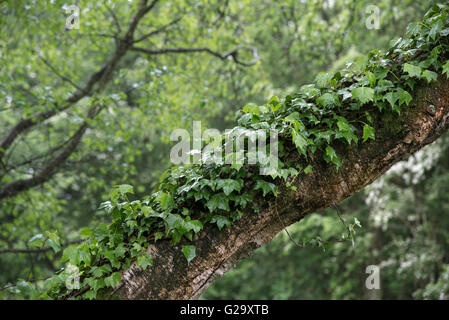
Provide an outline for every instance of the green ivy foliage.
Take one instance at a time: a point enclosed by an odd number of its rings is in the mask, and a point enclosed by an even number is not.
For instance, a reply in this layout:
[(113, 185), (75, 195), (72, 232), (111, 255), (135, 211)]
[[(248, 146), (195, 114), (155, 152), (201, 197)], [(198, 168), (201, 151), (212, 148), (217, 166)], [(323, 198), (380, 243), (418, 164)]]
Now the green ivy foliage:
[[(313, 171), (312, 154), (335, 166), (335, 170), (339, 170), (341, 163), (340, 157), (334, 147), (337, 142), (352, 145), (376, 139), (373, 116), (376, 112), (399, 114), (414, 101), (410, 92), (420, 83), (429, 83), (437, 80), (439, 74), (446, 74), (449, 78), (449, 24), (449, 5), (436, 5), (427, 12), (422, 22), (410, 24), (407, 30), (409, 38), (397, 40), (387, 52), (377, 50), (370, 52), (366, 64), (358, 71), (345, 70), (334, 73), (319, 73), (314, 84), (302, 86), (297, 93), (289, 95), (282, 100), (275, 96), (262, 106), (251, 104), (245, 106), (238, 120), (238, 129), (271, 129), (279, 132), (279, 167), (267, 176), (259, 175), (258, 166), (229, 164), (221, 165), (206, 163), (172, 168), (163, 175), (157, 191), (141, 200), (129, 200), (134, 190), (131, 185), (120, 185), (112, 190), (109, 201), (102, 203), (99, 209), (112, 216), (112, 224), (102, 224), (93, 230), (85, 228), (82, 233), (85, 240), (79, 245), (66, 247), (61, 260), (79, 268), (80, 282), (79, 288), (68, 289), (65, 283), (70, 275), (63, 269), (46, 281), (44, 290), (34, 292), (34, 296), (39, 298), (70, 299), (76, 298), (91, 299), (106, 297), (121, 281), (121, 272), (135, 263), (144, 270), (152, 267), (152, 259), (146, 250), (150, 242), (166, 240), (179, 247), (189, 264), (197, 256), (196, 247), (190, 243), (206, 224), (214, 224), (220, 229), (232, 227), (232, 223), (240, 218), (243, 211), (251, 210), (255, 212), (259, 210), (254, 201), (258, 197), (276, 197), (281, 181), (293, 176), (299, 176)], [(61, 249), (55, 235), (47, 234), (32, 239), (31, 243), (39, 244), (46, 240), (56, 251)], [(288, 162), (286, 157), (292, 147), (297, 150), (300, 161), (294, 165)], [(22, 287), (30, 284), (20, 283)]]

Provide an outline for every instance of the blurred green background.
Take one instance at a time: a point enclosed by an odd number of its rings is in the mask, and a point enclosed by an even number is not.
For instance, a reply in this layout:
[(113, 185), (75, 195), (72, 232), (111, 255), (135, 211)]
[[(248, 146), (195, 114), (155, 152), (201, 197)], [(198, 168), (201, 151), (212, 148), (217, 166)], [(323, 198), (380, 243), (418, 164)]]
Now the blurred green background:
[[(98, 204), (107, 199), (112, 186), (125, 183), (135, 186), (137, 199), (149, 194), (156, 185), (161, 174), (170, 166), (170, 132), (176, 128), (192, 129), (192, 120), (201, 120), (204, 128), (230, 129), (240, 108), (248, 102), (262, 104), (272, 95), (283, 96), (312, 81), (317, 73), (342, 68), (349, 62), (362, 63), (365, 53), (376, 48), (386, 48), (392, 39), (404, 36), (407, 24), (419, 20), (435, 1), (393, 0), (366, 1), (362, 0), (284, 0), (199, 1), (177, 0), (160, 2), (140, 26), (140, 34), (161, 30), (138, 45), (149, 48), (183, 48), (206, 47), (219, 52), (226, 52), (240, 45), (256, 47), (261, 60), (254, 66), (247, 67), (203, 53), (144, 55), (130, 51), (123, 59), (100, 98), (108, 107), (94, 120), (76, 151), (51, 180), (14, 197), (0, 200), (0, 288), (16, 281), (45, 278), (60, 268), (59, 255), (49, 251), (38, 253), (19, 253), (9, 249), (34, 249), (29, 241), (34, 235), (51, 232), (59, 237), (61, 244), (78, 241), (82, 227), (97, 225), (110, 217), (97, 214)], [(354, 246), (347, 242), (335, 244), (326, 250), (296, 247), (283, 232), (217, 281), (201, 297), (206, 299), (447, 299), (449, 295), (449, 184), (448, 135), (403, 162), (398, 164), (380, 179), (340, 205), (346, 220), (358, 218), (364, 227), (358, 231)], [(0, 138), (4, 136), (19, 119), (44, 110), (61, 101), (101, 65), (114, 49), (114, 34), (127, 24), (136, 7), (136, 1), (51, 1), (11, 0), (0, 2)], [(0, 169), (0, 187), (14, 180), (32, 176), (78, 127), (89, 102), (87, 97), (69, 110), (31, 130), (8, 151)], [(345, 231), (334, 211), (325, 209), (288, 228), (293, 237), (298, 240), (319, 236), (326, 240)], [(381, 290), (367, 290), (365, 285), (367, 265), (378, 265), (380, 269)], [(73, 4), (80, 8), (79, 29), (66, 30), (67, 6)], [(369, 5), (375, 5), (380, 13), (380, 29), (368, 29), (365, 22), (372, 16)], [(251, 52), (239, 51), (239, 61), (253, 60)], [(9, 294), (2, 290), (0, 298), (10, 298)]]

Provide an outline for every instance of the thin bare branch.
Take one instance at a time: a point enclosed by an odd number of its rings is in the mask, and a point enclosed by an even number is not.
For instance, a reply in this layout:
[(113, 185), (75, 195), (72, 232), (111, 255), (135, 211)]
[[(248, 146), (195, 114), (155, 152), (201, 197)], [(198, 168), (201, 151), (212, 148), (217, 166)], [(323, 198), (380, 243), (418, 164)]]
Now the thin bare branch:
[(90, 37), (100, 37), (113, 39), (117, 39), (117, 37), (118, 36), (109, 34), (101, 33), (83, 33), (79, 35), (81, 36)]
[(177, 18), (155, 30), (149, 33), (144, 35), (133, 42), (133, 43), (137, 43), (160, 33), (167, 30), (167, 29), (176, 24), (184, 17), (182, 16)]
[(62, 148), (68, 143), (70, 142), (71, 138), (70, 138), (57, 145), (56, 146), (51, 148), (44, 153), (35, 156), (28, 159), (24, 160), (21, 162), (16, 164), (10, 165), (6, 168), (8, 171), (16, 169), (34, 162), (35, 161), (47, 157), (51, 155)]
[(108, 0), (104, 0), (103, 2), (110, 15), (111, 15), (114, 21), (114, 23), (117, 29), (117, 32), (119, 35), (122, 31), (121, 26), (119, 22), (118, 18), (113, 10), (108, 6), (107, 1)]
[(67, 82), (77, 89), (77, 90), (82, 91), (83, 89), (76, 84), (69, 78), (63, 75), (46, 59), (38, 54), (35, 50), (31, 49), (32, 52), (36, 54), (39, 59), (40, 60), (56, 75), (64, 81)]
[[(251, 66), (257, 63), (260, 59), (259, 54), (258, 56), (257, 48), (253, 47), (245, 46), (238, 46), (230, 51), (226, 53), (222, 53), (218, 52), (206, 47), (190, 48), (172, 48), (152, 49), (148, 49), (140, 47), (132, 46), (130, 50), (147, 54), (152, 55), (172, 54), (189, 53), (193, 53), (202, 52), (210, 54), (222, 60), (224, 60), (231, 57), (235, 63), (245, 66)], [(252, 51), (254, 58), (251, 62), (244, 62), (238, 59), (238, 50), (247, 50)]]

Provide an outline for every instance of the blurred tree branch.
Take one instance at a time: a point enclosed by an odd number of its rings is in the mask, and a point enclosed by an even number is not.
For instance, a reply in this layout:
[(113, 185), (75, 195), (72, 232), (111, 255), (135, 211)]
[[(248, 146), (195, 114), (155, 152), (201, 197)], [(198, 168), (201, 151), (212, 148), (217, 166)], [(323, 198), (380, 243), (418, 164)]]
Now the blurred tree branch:
[[(206, 48), (171, 48), (152, 50), (133, 46), (133, 44), (142, 41), (167, 30), (180, 21), (184, 15), (182, 15), (153, 31), (135, 39), (135, 33), (142, 18), (155, 7), (158, 1), (140, 0), (136, 14), (130, 20), (127, 30), (121, 38), (122, 27), (117, 16), (109, 6), (105, 5), (115, 24), (117, 31), (114, 36), (104, 35), (100, 36), (113, 37), (116, 41), (116, 46), (112, 55), (103, 66), (89, 76), (87, 82), (82, 86), (75, 83), (68, 76), (61, 74), (55, 66), (47, 59), (39, 55), (38, 57), (57, 77), (75, 87), (76, 91), (61, 103), (52, 108), (29, 117), (20, 119), (9, 131), (0, 142), (0, 161), (3, 169), (2, 178), (10, 169), (27, 164), (52, 153), (36, 156), (32, 156), (18, 165), (10, 165), (4, 159), (7, 152), (12, 155), (11, 147), (18, 137), (22, 137), (32, 128), (73, 107), (84, 98), (101, 94), (111, 79), (120, 62), (129, 50), (146, 54), (157, 55), (175, 53), (182, 53), (205, 52), (223, 60), (230, 58), (237, 64), (245, 66), (252, 66), (260, 60), (256, 47), (238, 46), (226, 53), (222, 53)], [(60, 149), (59, 153), (45, 163), (41, 169), (34, 173), (32, 177), (24, 179), (18, 179), (0, 187), (0, 199), (11, 197), (47, 181), (64, 165), (81, 141), (89, 125), (87, 121), (95, 118), (103, 108), (97, 105), (89, 109), (86, 119), (63, 148), (52, 148), (53, 152)], [(242, 61), (237, 57), (240, 50), (252, 51), (254, 59), (248, 62)]]
[[(34, 116), (20, 120), (16, 125), (11, 128), (9, 132), (0, 144), (0, 161), (4, 157), (5, 153), (17, 138), (31, 128), (43, 121), (49, 119), (57, 114), (70, 108), (83, 98), (88, 96), (93, 93), (97, 94), (102, 92), (109, 81), (120, 60), (130, 48), (133, 41), (134, 34), (140, 20), (150, 11), (151, 11), (159, 0), (154, 0), (148, 5), (146, 0), (141, 0), (138, 11), (132, 18), (130, 22), (129, 27), (125, 35), (117, 44), (113, 55), (100, 69), (92, 74), (84, 87), (80, 88), (65, 101), (62, 107), (49, 110), (39, 113)], [(88, 122), (84, 122), (70, 139), (70, 143), (37, 174), (30, 178), (16, 180), (0, 188), (0, 199), (14, 196), (21, 192), (30, 188), (41, 184), (48, 180), (56, 173), (58, 168), (66, 161), (75, 150), (77, 146), (80, 142), (88, 126)], [(87, 118), (92, 119), (102, 110), (95, 105), (88, 112)], [(51, 68), (57, 76), (62, 77), (52, 66)], [(97, 86), (95, 90), (93, 86)]]
[[(251, 66), (257, 63), (260, 59), (259, 54), (258, 56), (257, 48), (253, 47), (245, 46), (239, 46), (225, 53), (218, 52), (206, 47), (190, 48), (171, 48), (153, 49), (149, 49), (133, 46), (130, 51), (135, 51), (151, 55), (171, 54), (194, 53), (202, 52), (210, 54), (222, 60), (224, 60), (231, 57), (235, 63), (245, 66)], [(251, 62), (244, 62), (238, 59), (238, 50), (247, 50), (252, 51), (254, 58)]]

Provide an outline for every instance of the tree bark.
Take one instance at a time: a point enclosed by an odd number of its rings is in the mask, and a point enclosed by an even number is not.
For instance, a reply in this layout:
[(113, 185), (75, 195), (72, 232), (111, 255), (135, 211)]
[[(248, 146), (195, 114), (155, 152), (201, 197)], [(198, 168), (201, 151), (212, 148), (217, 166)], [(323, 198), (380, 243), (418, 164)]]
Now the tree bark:
[(113, 297), (123, 299), (196, 299), (212, 282), (238, 263), (242, 259), (249, 256), (256, 249), (272, 239), (279, 231), (309, 214), (337, 203), (357, 192), (383, 174), (395, 163), (406, 158), (421, 148), (435, 140), (446, 131), (449, 125), (449, 81), (441, 75), (437, 82), (429, 85), (423, 83), (415, 90), (413, 102), (397, 117), (379, 113), (374, 118), (376, 133), (376, 140), (351, 146), (341, 145), (333, 145), (343, 162), (338, 173), (333, 166), (322, 161), (314, 161), (312, 173), (299, 176), (291, 183), (297, 187), (296, 192), (280, 184), (277, 198), (261, 198), (256, 201), (260, 213), (245, 212), (240, 220), (234, 222), (230, 228), (219, 231), (215, 226), (209, 225), (194, 239), (198, 255), (188, 264), (180, 249), (181, 244), (175, 247), (165, 240), (150, 245), (148, 250), (153, 258), (154, 266), (144, 271), (135, 265), (123, 272), (122, 283), (113, 291)]

